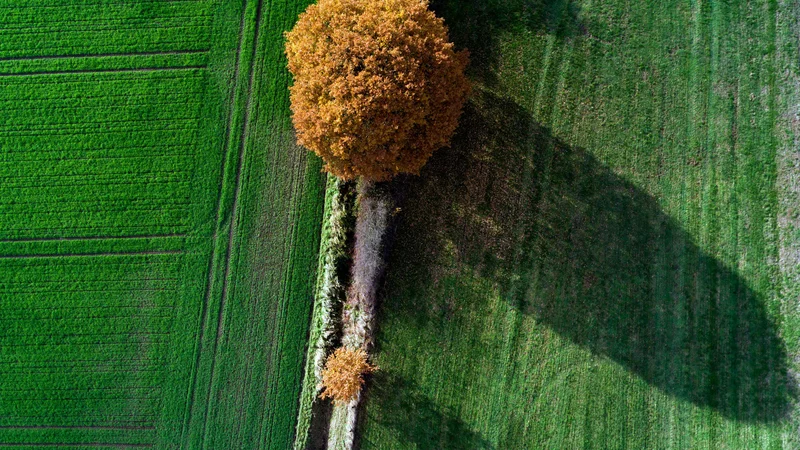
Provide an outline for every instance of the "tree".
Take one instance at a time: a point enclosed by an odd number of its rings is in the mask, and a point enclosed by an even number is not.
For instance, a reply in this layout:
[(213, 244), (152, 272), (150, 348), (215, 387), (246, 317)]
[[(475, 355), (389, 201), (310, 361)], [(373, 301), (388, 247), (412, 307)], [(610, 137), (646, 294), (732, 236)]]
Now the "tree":
[(326, 163), (326, 170), (345, 180), (360, 176), (373, 181), (385, 181), (400, 173), (417, 173), (436, 149), (449, 144), (469, 91), (469, 84), (464, 74), (469, 59), (467, 51), (455, 52), (442, 19), (436, 17), (428, 8), (428, 0), (320, 0), (302, 13), (294, 29), (287, 33), (286, 50), (289, 68), (294, 77), (291, 93), (291, 106), (299, 143), (318, 154)]
[(324, 390), (319, 397), (323, 399), (331, 397), (336, 403), (346, 403), (356, 398), (364, 382), (363, 375), (374, 371), (378, 368), (368, 363), (366, 352), (362, 349), (355, 350), (345, 347), (340, 347), (329, 357), (322, 375), (322, 382)]

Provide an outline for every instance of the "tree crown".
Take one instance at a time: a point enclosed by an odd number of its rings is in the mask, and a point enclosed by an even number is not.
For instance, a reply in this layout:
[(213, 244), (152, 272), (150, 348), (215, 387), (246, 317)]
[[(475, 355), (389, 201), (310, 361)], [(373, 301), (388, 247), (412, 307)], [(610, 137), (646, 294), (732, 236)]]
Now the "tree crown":
[(346, 179), (360, 176), (377, 181), (385, 181), (399, 173), (417, 173), (436, 149), (449, 144), (469, 90), (469, 84), (464, 74), (468, 59), (467, 51), (455, 52), (442, 19), (429, 10), (427, 0), (320, 0), (302, 14), (293, 30), (287, 33), (286, 52), (294, 83), (290, 89), (293, 118), (299, 143), (322, 157), (329, 172)]
[(378, 368), (368, 363), (366, 352), (362, 349), (353, 350), (345, 347), (341, 347), (329, 356), (322, 374), (322, 383), (324, 390), (320, 395), (321, 399), (331, 398), (338, 403), (346, 403), (356, 398), (364, 382), (363, 375), (374, 371)]

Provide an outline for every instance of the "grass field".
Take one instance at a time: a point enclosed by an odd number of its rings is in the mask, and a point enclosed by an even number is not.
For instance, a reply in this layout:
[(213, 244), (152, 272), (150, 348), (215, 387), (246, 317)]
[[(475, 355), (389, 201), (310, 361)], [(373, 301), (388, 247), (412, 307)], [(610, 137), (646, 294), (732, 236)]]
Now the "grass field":
[(800, 292), (800, 154), (798, 150), (798, 3), (794, 1), (660, 2), (538, 0), (436, 0), (433, 7), (445, 18), (458, 45), (472, 49), (475, 91), (452, 147), (436, 153), (419, 178), (409, 178), (381, 308), (376, 361), (381, 369), (370, 382), (360, 425), (361, 449), (523, 449), (546, 448), (715, 449), (800, 448), (797, 381), (800, 321), (796, 303)]
[(289, 448), (292, 444), (316, 262), (324, 184), (318, 161), (295, 146), (288, 111), (287, 75), (282, 50), (282, 32), (290, 27), (305, 3), (291, 0), (47, 0), (0, 0), (0, 323), (0, 446), (20, 448)]

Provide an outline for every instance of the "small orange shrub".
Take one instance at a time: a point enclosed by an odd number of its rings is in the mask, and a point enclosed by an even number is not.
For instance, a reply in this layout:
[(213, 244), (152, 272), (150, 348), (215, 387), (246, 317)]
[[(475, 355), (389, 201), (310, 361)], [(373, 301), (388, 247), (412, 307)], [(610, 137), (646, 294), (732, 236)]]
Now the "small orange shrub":
[(320, 0), (302, 14), (293, 30), (285, 35), (289, 69), (295, 78), (290, 90), (293, 119), (299, 143), (318, 154), (325, 161), (327, 170), (340, 178), (349, 179), (359, 176), (376, 181), (385, 181), (402, 172), (417, 173), (436, 149), (449, 144), (469, 91), (469, 83), (463, 72), (468, 63), (467, 51), (455, 52), (443, 21), (428, 9), (428, 0)]
[(322, 382), (324, 390), (320, 395), (321, 399), (331, 398), (338, 403), (346, 403), (356, 398), (364, 382), (363, 375), (374, 371), (378, 368), (368, 363), (366, 353), (363, 349), (354, 350), (344, 347), (340, 347), (328, 358), (325, 368), (322, 373)]

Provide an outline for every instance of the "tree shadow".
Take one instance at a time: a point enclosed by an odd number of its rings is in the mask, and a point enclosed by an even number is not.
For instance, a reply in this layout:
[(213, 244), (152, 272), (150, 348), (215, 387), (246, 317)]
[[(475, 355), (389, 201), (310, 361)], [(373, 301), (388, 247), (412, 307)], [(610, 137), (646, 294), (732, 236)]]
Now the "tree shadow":
[[(403, 284), (429, 286), (463, 268), (493, 282), (507, 300), (524, 313), (532, 315), (560, 335), (598, 354), (612, 359), (667, 394), (717, 411), (727, 418), (750, 422), (776, 422), (785, 418), (798, 395), (790, 376), (785, 347), (758, 294), (736, 273), (698, 247), (678, 223), (662, 211), (656, 199), (613, 172), (585, 150), (567, 145), (532, 120), (528, 112), (512, 101), (479, 90), (467, 106), (452, 147), (438, 151), (419, 176), (401, 180), (408, 195), (399, 218), (396, 247), (389, 271), (402, 273)], [(412, 321), (445, 320), (454, 306), (436, 297), (402, 312)]]
[(527, 32), (537, 34), (547, 34), (561, 40), (577, 36), (589, 34), (589, 26), (579, 18), (580, 12), (579, 6), (572, 0), (431, 0), (431, 8), (438, 16), (443, 17), (449, 29), (451, 38), (458, 48), (468, 48), (471, 55), (470, 74), (472, 79), (478, 79), (487, 85), (494, 86), (497, 81), (493, 71), (497, 68), (497, 47), (501, 41), (504, 33), (512, 33)]
[[(376, 396), (384, 400), (379, 411), (369, 410), (359, 415), (359, 428), (363, 429), (365, 421), (373, 421), (391, 430), (398, 435), (400, 441), (407, 444), (413, 444), (415, 449), (458, 450), (470, 449), (481, 450), (495, 450), (495, 446), (475, 432), (452, 412), (442, 408), (434, 401), (424, 395), (416, 383), (389, 371), (379, 370), (372, 378), (367, 396)], [(363, 443), (358, 440), (354, 448), (361, 448)], [(358, 439), (362, 437), (357, 433)]]

